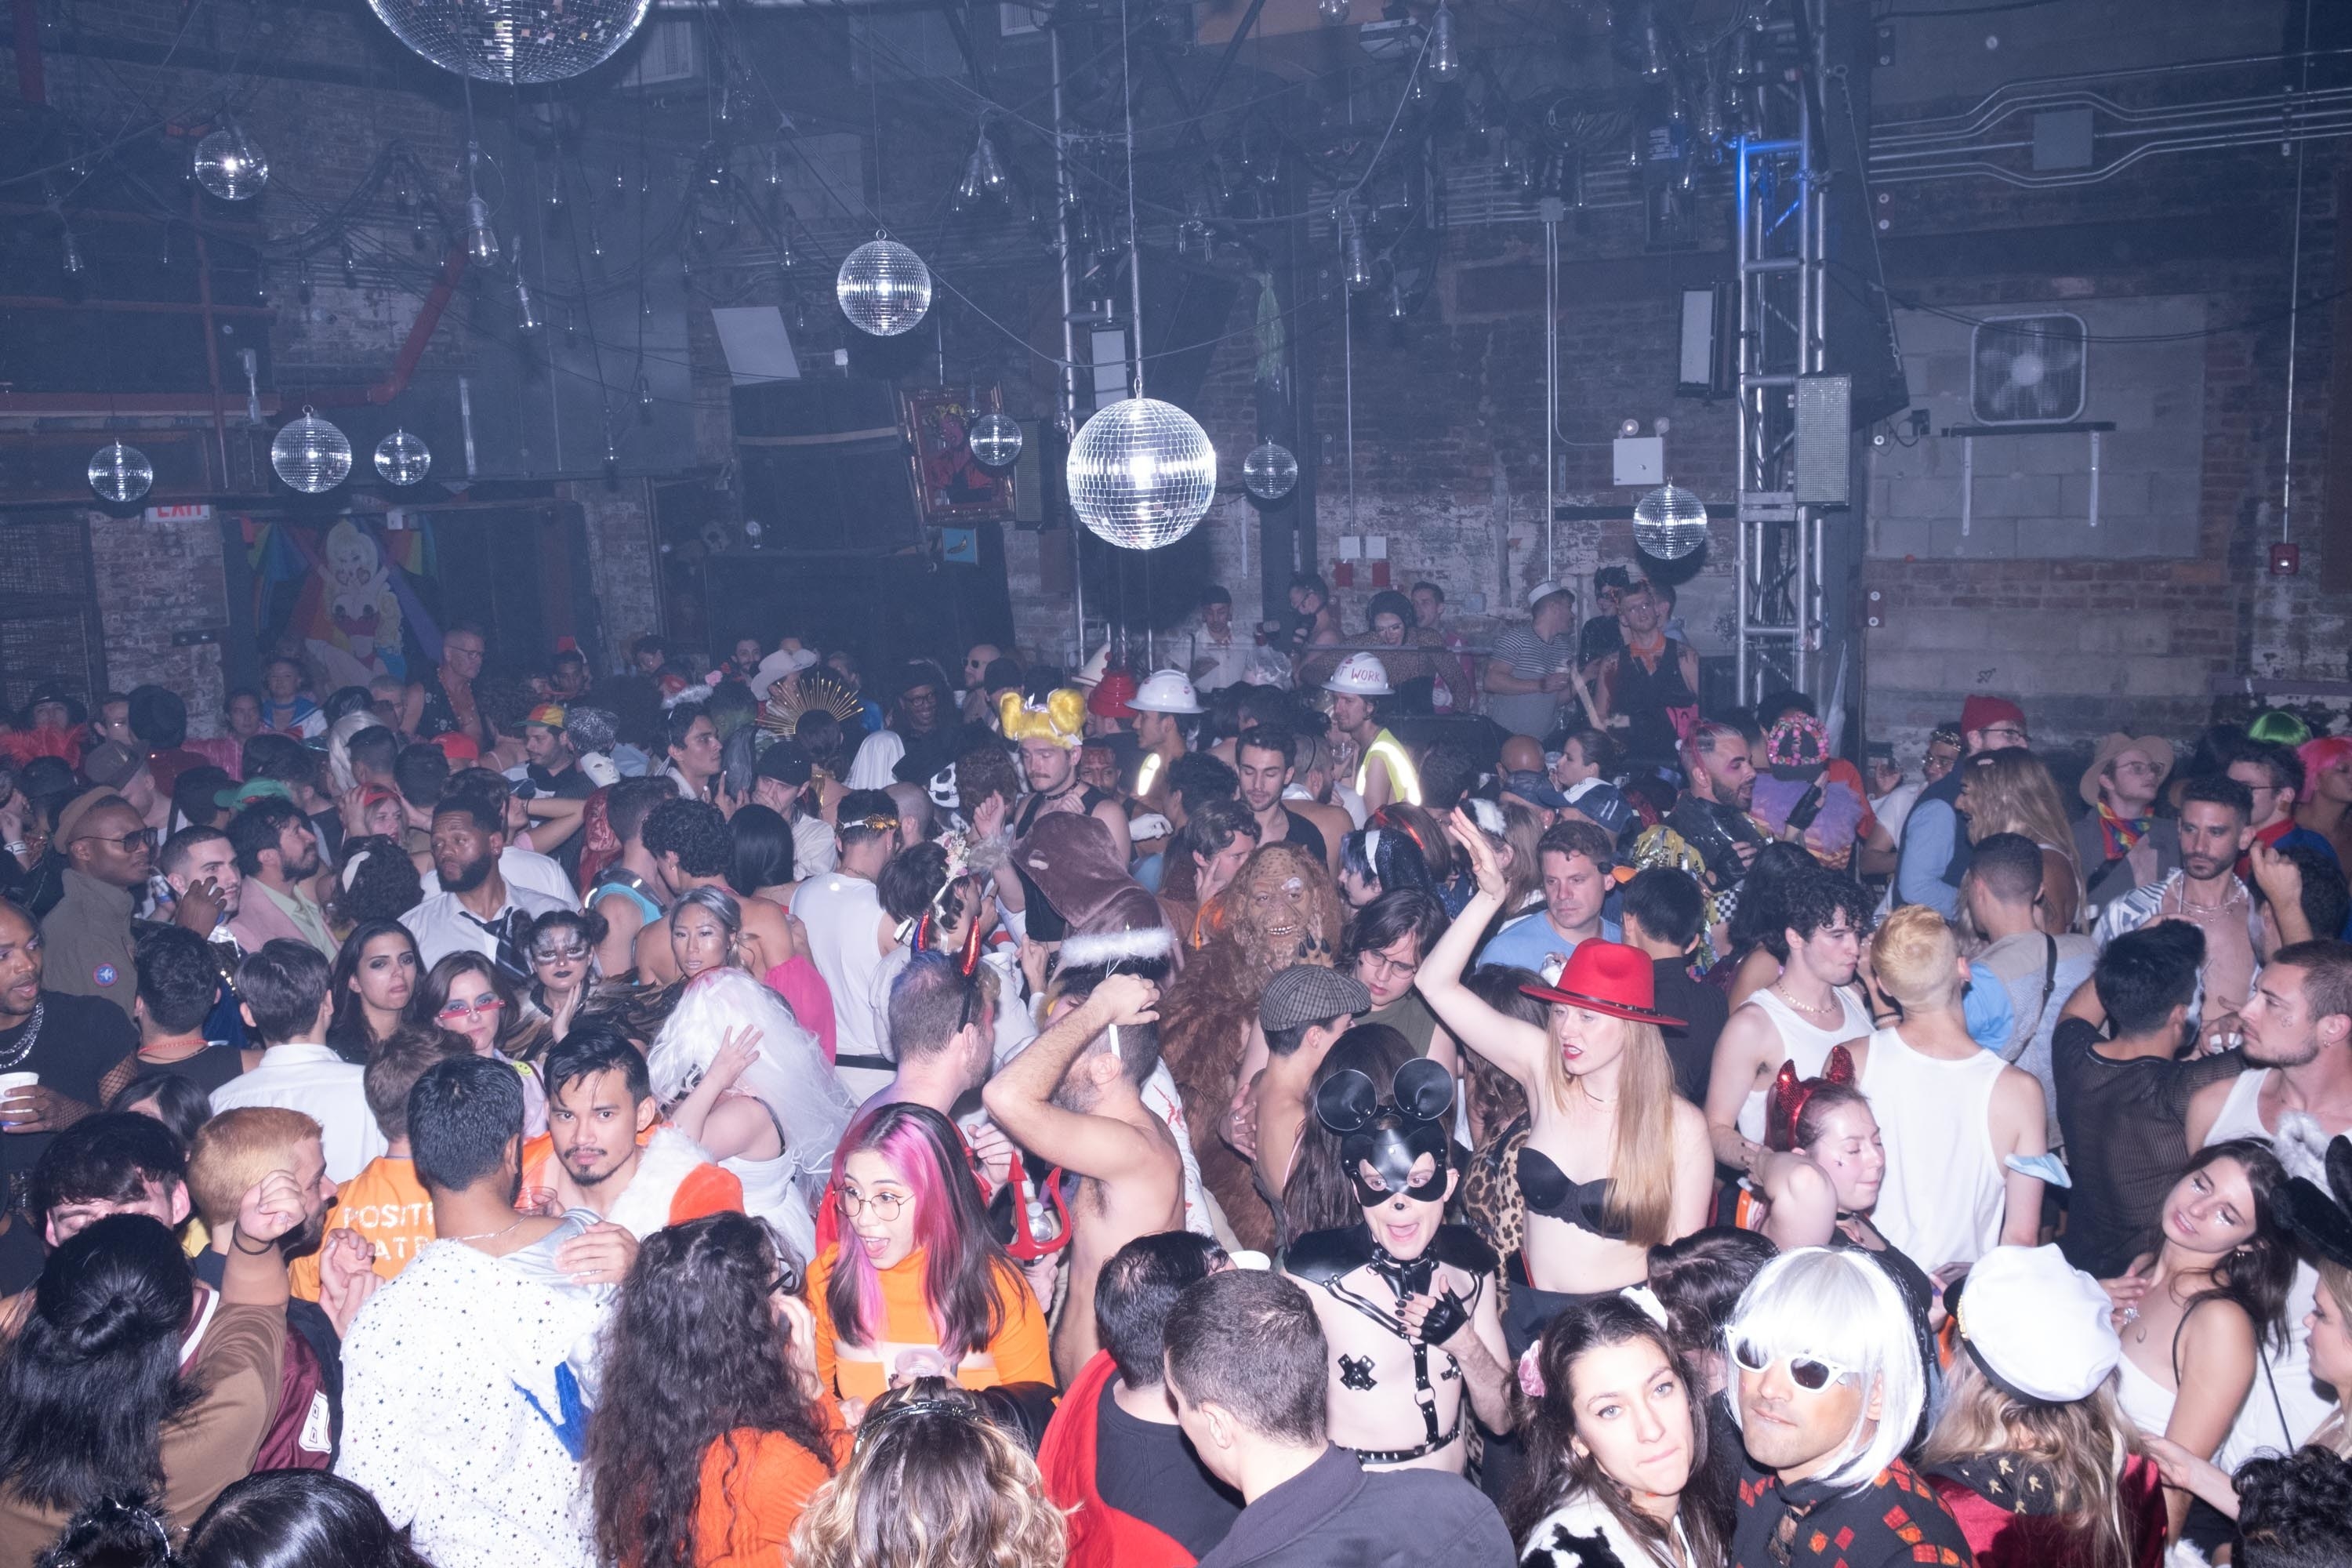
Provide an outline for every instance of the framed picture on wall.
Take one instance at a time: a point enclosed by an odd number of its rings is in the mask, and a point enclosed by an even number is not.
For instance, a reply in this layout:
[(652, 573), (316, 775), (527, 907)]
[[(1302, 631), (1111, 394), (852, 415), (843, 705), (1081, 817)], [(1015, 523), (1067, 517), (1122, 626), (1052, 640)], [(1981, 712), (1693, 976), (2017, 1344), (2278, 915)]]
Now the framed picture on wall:
[(1013, 472), (992, 471), (980, 464), (970, 449), (968, 434), (971, 422), (982, 415), (1001, 411), (1002, 392), (994, 387), (980, 392), (932, 388), (908, 390), (904, 395), (904, 414), (912, 456), (916, 489), (924, 523), (933, 527), (1012, 521), (1015, 512)]

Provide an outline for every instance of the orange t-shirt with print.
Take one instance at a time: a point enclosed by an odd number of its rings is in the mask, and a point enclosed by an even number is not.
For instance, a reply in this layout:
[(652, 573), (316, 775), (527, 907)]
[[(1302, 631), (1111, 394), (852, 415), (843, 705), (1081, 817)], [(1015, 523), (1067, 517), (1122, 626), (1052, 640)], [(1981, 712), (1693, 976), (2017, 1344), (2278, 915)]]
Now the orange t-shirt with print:
[[(806, 1298), (815, 1321), (817, 1369), (822, 1384), (843, 1399), (872, 1400), (888, 1389), (894, 1363), (907, 1351), (939, 1350), (940, 1341), (925, 1295), (926, 1250), (919, 1247), (894, 1267), (881, 1270), (883, 1320), (864, 1345), (841, 1343), (826, 1301), (827, 1284), (841, 1257), (837, 1247), (825, 1249), (810, 1271)], [(1016, 1269), (1000, 1265), (993, 1280), (1003, 1310), (1003, 1324), (992, 1342), (965, 1356), (955, 1373), (963, 1387), (977, 1389), (1020, 1383), (1054, 1383), (1047, 1326), (1033, 1289)]]
[[(382, 1279), (393, 1279), (435, 1234), (432, 1202), (416, 1176), (411, 1158), (385, 1155), (374, 1159), (352, 1179), (341, 1184), (328, 1216), (328, 1228), (354, 1228), (376, 1247), (373, 1269)], [(320, 1255), (314, 1251), (295, 1258), (289, 1270), (292, 1295), (314, 1302), (320, 1298)]]

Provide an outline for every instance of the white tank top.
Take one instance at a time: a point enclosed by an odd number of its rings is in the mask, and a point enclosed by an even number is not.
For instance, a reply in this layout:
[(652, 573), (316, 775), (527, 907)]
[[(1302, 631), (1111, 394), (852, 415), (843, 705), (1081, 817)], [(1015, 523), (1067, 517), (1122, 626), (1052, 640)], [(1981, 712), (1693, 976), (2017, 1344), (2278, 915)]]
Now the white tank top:
[(1990, 1107), (1995, 1083), (2005, 1066), (1998, 1056), (1981, 1049), (1956, 1062), (1931, 1058), (1911, 1048), (1892, 1026), (1873, 1033), (1859, 1084), (1882, 1131), (1887, 1168), (1871, 1220), (1887, 1239), (1930, 1273), (1950, 1262), (1973, 1262), (1999, 1244), (2005, 1209), (2004, 1173), (1995, 1153), (1990, 1125)]
[[(2242, 1458), (2265, 1449), (2284, 1453), (2306, 1441), (2338, 1406), (2314, 1381), (2310, 1373), (2308, 1331), (2303, 1321), (2314, 1310), (2319, 1280), (2313, 1264), (2298, 1261), (2285, 1304), (2287, 1342), (2284, 1350), (2265, 1352), (2268, 1378), (2259, 1373), (2226, 1447), (2239, 1449)], [(2206, 1145), (2239, 1139), (2253, 1139), (2275, 1147), (2275, 1138), (2262, 1121), (2259, 1100), (2273, 1068), (2254, 1068), (2238, 1075), (2206, 1139)]]
[[(1754, 993), (1748, 1000), (1759, 1005), (1772, 1021), (1783, 1045), (1787, 1059), (1794, 1062), (1801, 1076), (1811, 1079), (1821, 1075), (1832, 1047), (1871, 1034), (1870, 1016), (1851, 991), (1842, 987), (1833, 991), (1843, 1011), (1840, 1023), (1825, 1028), (1810, 1021), (1768, 986)], [(1765, 1113), (1769, 1092), (1768, 1088), (1750, 1090), (1736, 1120), (1739, 1133), (1752, 1142), (1763, 1143), (1766, 1131)]]
[(876, 937), (884, 915), (876, 884), (866, 879), (835, 870), (801, 881), (791, 907), (806, 927), (812, 960), (835, 999), (836, 1055), (845, 1061), (838, 1077), (861, 1100), (889, 1080), (887, 1069), (864, 1070), (845, 1064), (849, 1058), (888, 1058), (887, 1030), (874, 1005), (877, 977), (889, 956), (880, 950)]

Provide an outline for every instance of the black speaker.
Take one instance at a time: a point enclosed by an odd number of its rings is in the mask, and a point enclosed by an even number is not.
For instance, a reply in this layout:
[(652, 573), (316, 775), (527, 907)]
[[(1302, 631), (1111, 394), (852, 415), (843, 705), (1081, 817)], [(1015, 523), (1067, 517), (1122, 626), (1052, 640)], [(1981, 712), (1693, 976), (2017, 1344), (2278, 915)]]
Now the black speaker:
[(885, 553), (918, 545), (921, 537), (910, 459), (895, 387), (886, 381), (826, 379), (773, 382), (733, 388), (732, 400), (744, 515), (761, 523), (767, 547), (779, 550)]

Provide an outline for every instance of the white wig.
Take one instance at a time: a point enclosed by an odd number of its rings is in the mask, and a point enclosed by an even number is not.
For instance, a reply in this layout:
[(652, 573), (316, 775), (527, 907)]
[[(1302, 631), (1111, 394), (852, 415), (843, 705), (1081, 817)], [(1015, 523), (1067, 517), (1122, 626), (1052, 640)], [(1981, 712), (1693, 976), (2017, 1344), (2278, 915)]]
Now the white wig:
[(760, 1099), (775, 1117), (796, 1164), (822, 1189), (833, 1153), (857, 1106), (840, 1083), (814, 1035), (798, 1023), (782, 996), (744, 971), (720, 965), (689, 982), (647, 1052), (647, 1069), (654, 1092), (665, 1106), (677, 1103), (702, 1079), (729, 1031), (748, 1026), (759, 1031), (759, 1055), (738, 1081), (739, 1089)]
[[(1783, 1254), (1766, 1264), (1746, 1289), (1726, 1330), (1727, 1343), (1736, 1348), (1744, 1340), (1770, 1359), (1812, 1356), (1851, 1370), (1859, 1381), (1866, 1407), (1874, 1385), (1880, 1391), (1881, 1411), (1874, 1426), (1864, 1414), (1838, 1452), (1838, 1463), (1815, 1479), (1830, 1488), (1849, 1491), (1865, 1485), (1895, 1459), (1911, 1440), (1924, 1405), (1925, 1375), (1913, 1322), (1902, 1292), (1884, 1268), (1857, 1250), (1807, 1247)], [(1744, 1426), (1744, 1415), (1735, 1396), (1731, 1413)]]

